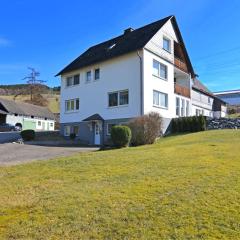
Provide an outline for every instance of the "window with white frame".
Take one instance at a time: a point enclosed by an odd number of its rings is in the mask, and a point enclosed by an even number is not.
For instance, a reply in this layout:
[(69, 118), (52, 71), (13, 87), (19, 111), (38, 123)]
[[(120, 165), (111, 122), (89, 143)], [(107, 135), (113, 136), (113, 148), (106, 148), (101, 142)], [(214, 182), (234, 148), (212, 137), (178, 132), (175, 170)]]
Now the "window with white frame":
[(39, 121), (38, 122), (38, 126), (41, 127), (41, 123), (43, 122)]
[(109, 123), (108, 125), (107, 123), (107, 135), (111, 135), (111, 131), (112, 127), (116, 126), (116, 124)]
[(68, 112), (75, 111), (79, 110), (79, 98), (75, 98), (77, 99), (66, 100), (65, 103), (65, 112)]
[(185, 100), (183, 99), (181, 99), (181, 116), (184, 117), (185, 115)]
[(208, 98), (208, 104), (212, 103), (211, 102), (211, 100), (209, 96)]
[(196, 116), (200, 116), (201, 114), (201, 110), (200, 109), (196, 109)]
[(171, 40), (169, 38), (165, 37), (163, 37), (163, 49), (169, 52), (171, 52)]
[(91, 80), (91, 71), (87, 71), (86, 74), (86, 82), (90, 82)]
[(64, 136), (70, 136), (71, 130), (71, 126), (64, 126)]
[(167, 80), (168, 76), (168, 71), (167, 66), (161, 63), (154, 59), (153, 60), (153, 75), (163, 79), (166, 80)]
[(186, 100), (186, 116), (189, 116), (190, 114), (190, 104), (188, 100)]
[(180, 116), (180, 98), (178, 97), (176, 97), (176, 115), (179, 116)]
[(66, 87), (69, 87), (75, 85), (79, 85), (80, 81), (80, 75), (79, 74), (75, 74), (77, 75), (67, 77), (66, 80)]
[(95, 69), (94, 72), (94, 80), (96, 80), (100, 79), (100, 69), (98, 68), (99, 69)]
[(164, 108), (168, 108), (168, 94), (163, 93), (155, 90), (153, 90), (153, 105), (159, 107)]
[(108, 106), (111, 107), (119, 106), (128, 105), (129, 101), (129, 91), (127, 90), (121, 90), (123, 91), (111, 92), (113, 93), (108, 93)]
[(50, 127), (53, 127), (54, 126), (52, 122), (50, 123)]

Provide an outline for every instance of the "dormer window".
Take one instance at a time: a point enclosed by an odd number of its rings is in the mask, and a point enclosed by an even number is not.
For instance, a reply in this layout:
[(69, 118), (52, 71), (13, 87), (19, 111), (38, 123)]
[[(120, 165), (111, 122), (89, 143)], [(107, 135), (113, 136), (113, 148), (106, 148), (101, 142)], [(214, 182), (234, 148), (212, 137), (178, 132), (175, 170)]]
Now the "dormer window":
[(171, 40), (165, 37), (163, 37), (163, 49), (169, 52), (171, 52)]
[(115, 43), (113, 44), (108, 48), (109, 50), (113, 49), (116, 45)]

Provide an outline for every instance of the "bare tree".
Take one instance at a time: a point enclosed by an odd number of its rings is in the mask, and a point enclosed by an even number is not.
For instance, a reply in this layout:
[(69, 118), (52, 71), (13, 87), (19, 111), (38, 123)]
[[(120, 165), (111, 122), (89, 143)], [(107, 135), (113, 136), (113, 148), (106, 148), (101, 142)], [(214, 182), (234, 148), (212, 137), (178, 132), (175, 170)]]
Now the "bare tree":
[(33, 95), (38, 94), (44, 82), (46, 82), (47, 81), (37, 79), (40, 75), (41, 74), (34, 69), (35, 68), (29, 67), (27, 68), (32, 72), (27, 76), (22, 79), (24, 80), (28, 80), (26, 81), (29, 86), (30, 94), (30, 99), (32, 102), (33, 98)]

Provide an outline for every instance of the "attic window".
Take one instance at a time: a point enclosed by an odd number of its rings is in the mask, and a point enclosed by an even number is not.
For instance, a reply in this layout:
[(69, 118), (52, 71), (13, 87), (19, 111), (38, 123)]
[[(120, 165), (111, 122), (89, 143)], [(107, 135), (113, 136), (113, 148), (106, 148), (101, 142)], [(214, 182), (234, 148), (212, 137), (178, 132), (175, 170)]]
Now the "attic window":
[(110, 50), (113, 49), (116, 45), (116, 43), (112, 44), (108, 49)]

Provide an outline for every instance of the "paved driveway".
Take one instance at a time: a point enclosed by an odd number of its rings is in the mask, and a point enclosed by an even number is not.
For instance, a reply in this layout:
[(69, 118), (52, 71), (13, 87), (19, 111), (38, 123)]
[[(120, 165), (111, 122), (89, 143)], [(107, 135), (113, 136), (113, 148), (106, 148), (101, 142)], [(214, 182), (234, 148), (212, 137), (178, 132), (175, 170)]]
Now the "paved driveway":
[(81, 152), (94, 151), (98, 150), (98, 148), (94, 148), (72, 147), (49, 147), (41, 146), (29, 145), (19, 144), (8, 143), (4, 144), (0, 144), (0, 166), (7, 165), (13, 165), (28, 162), (35, 160), (43, 160), (64, 156), (68, 156)]

